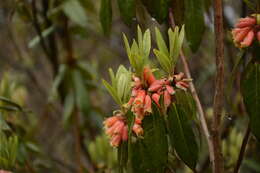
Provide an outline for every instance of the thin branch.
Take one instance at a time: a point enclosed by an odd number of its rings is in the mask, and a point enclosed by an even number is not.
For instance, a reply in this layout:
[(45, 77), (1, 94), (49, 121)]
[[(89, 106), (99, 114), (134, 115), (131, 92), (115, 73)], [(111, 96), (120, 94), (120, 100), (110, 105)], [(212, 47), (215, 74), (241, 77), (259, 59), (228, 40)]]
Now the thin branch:
[(74, 125), (73, 123), (74, 128), (75, 144), (76, 157), (78, 168), (78, 173), (83, 173), (84, 171), (84, 169), (81, 158), (81, 141), (80, 134), (79, 117), (79, 113), (77, 109), (75, 109), (74, 112), (73, 116), (74, 118)]
[(220, 129), (221, 125), (221, 115), (223, 107), (224, 93), (223, 95), (224, 77), (224, 38), (223, 17), (223, 13), (222, 0), (214, 0), (214, 22), (215, 34), (216, 56), (216, 69), (217, 69), (215, 81), (215, 85), (216, 85), (214, 98), (213, 113), (212, 133), (213, 151), (213, 173), (224, 173), (223, 159), (221, 149), (221, 139), (220, 135), (221, 135)]
[(239, 155), (234, 171), (234, 173), (238, 173), (239, 171), (239, 169), (241, 165), (244, 158), (244, 156), (247, 144), (250, 138), (250, 125), (248, 125), (245, 135), (243, 139), (242, 145), (240, 151)]
[[(210, 139), (210, 135), (207, 123), (205, 114), (203, 110), (202, 105), (198, 96), (197, 92), (193, 83), (194, 82), (190, 82), (190, 90), (193, 97), (196, 103), (197, 108), (200, 122), (202, 127), (202, 129), (206, 138), (208, 144), (209, 150), (209, 154), (212, 155), (213, 151), (212, 153), (213, 148), (212, 143)], [(187, 78), (192, 78), (189, 67), (187, 60), (182, 50), (181, 49), (180, 57), (183, 65), (184, 71), (184, 72)], [(173, 30), (175, 25), (172, 11), (170, 8), (169, 13), (169, 22)]]

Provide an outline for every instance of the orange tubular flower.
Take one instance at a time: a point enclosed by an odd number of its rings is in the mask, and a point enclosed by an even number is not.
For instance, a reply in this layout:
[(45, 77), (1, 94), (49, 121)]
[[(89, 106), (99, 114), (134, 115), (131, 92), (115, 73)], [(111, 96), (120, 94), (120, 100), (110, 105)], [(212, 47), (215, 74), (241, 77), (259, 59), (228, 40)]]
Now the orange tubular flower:
[(111, 146), (116, 147), (118, 147), (123, 139), (123, 141), (126, 141), (128, 138), (128, 129), (127, 124), (126, 124), (123, 116), (119, 113), (116, 115), (106, 119), (103, 123), (105, 127), (105, 132), (110, 138), (110, 142)]
[(144, 67), (143, 75), (145, 82), (146, 80), (148, 84), (151, 85), (156, 79), (153, 74), (150, 68), (148, 67)]
[[(256, 37), (259, 41), (258, 37), (258, 33), (260, 30), (259, 24), (257, 24), (257, 21), (255, 16), (252, 16), (248, 17), (239, 19), (235, 27), (232, 31), (232, 34), (235, 45), (240, 48), (243, 48), (251, 46), (255, 38)], [(258, 13), (257, 15), (259, 15)]]
[(136, 124), (134, 124), (132, 129), (137, 136), (142, 136), (143, 134), (143, 129), (140, 125), (135, 123)]
[(146, 94), (144, 107), (144, 111), (145, 115), (147, 113), (152, 113), (152, 105), (151, 101), (152, 103), (151, 98), (148, 94), (147, 96)]
[(166, 90), (164, 92), (164, 105), (166, 109), (167, 109), (170, 104), (171, 104), (171, 97), (170, 93)]

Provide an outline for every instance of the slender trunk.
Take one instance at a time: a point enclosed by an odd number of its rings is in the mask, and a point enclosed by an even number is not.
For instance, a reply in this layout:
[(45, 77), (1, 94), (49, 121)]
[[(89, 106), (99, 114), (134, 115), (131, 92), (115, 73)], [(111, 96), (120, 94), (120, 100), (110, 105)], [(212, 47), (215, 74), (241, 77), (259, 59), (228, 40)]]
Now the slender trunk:
[(223, 173), (224, 171), (223, 159), (222, 155), (221, 146), (221, 136), (220, 138), (221, 132), (221, 115), (223, 108), (223, 101), (224, 99), (223, 94), (224, 72), (224, 36), (223, 21), (223, 17), (222, 0), (214, 0), (214, 21), (215, 35), (216, 57), (216, 69), (217, 69), (215, 81), (215, 87), (216, 85), (214, 98), (213, 113), (213, 119), (211, 132), (213, 145), (213, 157), (211, 161), (212, 161), (213, 167), (213, 173)]

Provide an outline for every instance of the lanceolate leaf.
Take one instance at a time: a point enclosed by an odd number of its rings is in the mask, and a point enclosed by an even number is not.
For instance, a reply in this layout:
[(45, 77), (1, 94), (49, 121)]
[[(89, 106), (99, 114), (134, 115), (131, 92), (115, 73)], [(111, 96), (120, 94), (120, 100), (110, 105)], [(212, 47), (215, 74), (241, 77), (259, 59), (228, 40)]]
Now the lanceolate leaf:
[(131, 153), (130, 161), (131, 163), (132, 172), (135, 173), (163, 173), (164, 171), (165, 166), (167, 162), (168, 151), (168, 147), (164, 121), (163, 117), (160, 114), (156, 106), (153, 106), (153, 114), (144, 118), (142, 126), (143, 126), (144, 132), (144, 137), (143, 139), (139, 138), (135, 140), (132, 140), (130, 153)]
[(201, 42), (204, 31), (205, 26), (204, 25), (204, 9), (203, 0), (184, 0), (185, 10), (185, 25), (186, 35), (189, 45), (193, 52), (196, 52)]
[(68, 93), (65, 98), (64, 105), (63, 121), (63, 124), (66, 126), (73, 112), (74, 107), (75, 108), (74, 94), (72, 91)]
[(169, 111), (168, 116), (168, 122), (169, 134), (171, 143), (178, 155), (183, 161), (189, 167), (194, 170), (195, 169), (198, 158), (198, 146), (191, 126), (190, 121), (187, 116), (187, 112), (185, 112), (183, 107), (181, 105), (173, 104), (172, 104)]
[(101, 2), (100, 15), (100, 19), (103, 30), (105, 34), (109, 34), (110, 32), (112, 21), (112, 9), (111, 0), (102, 0)]
[(118, 0), (118, 4), (121, 16), (124, 22), (128, 25), (130, 25), (132, 22), (132, 20), (135, 16), (135, 0)]
[(75, 69), (73, 72), (73, 78), (75, 93), (75, 97), (76, 103), (78, 107), (81, 111), (87, 115), (89, 107), (89, 97), (82, 75), (78, 69)]
[(241, 81), (242, 93), (247, 112), (248, 112), (250, 119), (250, 124), (252, 133), (256, 136), (256, 138), (260, 141), (260, 92), (260, 64), (250, 62), (252, 63), (249, 63), (244, 73)]
[(87, 24), (87, 14), (86, 16), (85, 10), (81, 4), (80, 4), (78, 0), (68, 0), (64, 3), (63, 8), (63, 10), (66, 15), (73, 21), (77, 24), (83, 27), (85, 27)]
[(151, 15), (152, 16), (160, 23), (162, 23), (167, 19), (168, 13), (169, 4), (170, 0), (142, 0), (143, 4), (144, 4)]

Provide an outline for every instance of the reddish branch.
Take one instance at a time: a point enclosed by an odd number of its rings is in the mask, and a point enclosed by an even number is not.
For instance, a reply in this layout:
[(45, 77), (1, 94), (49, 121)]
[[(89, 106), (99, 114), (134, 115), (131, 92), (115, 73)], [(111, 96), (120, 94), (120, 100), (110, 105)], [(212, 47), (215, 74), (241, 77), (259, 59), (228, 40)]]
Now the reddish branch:
[(222, 0), (214, 0), (214, 22), (215, 34), (216, 56), (216, 69), (217, 71), (215, 81), (215, 87), (216, 85), (214, 98), (213, 113), (212, 133), (213, 151), (213, 173), (223, 173), (224, 171), (223, 160), (221, 150), (221, 139), (220, 135), (221, 119), (221, 115), (223, 107), (223, 101), (224, 99), (223, 94), (224, 72), (224, 38), (223, 17)]
[(239, 169), (242, 163), (244, 156), (247, 144), (249, 140), (250, 136), (250, 126), (248, 125), (245, 136), (244, 136), (242, 144), (239, 155), (234, 171), (234, 173), (238, 173), (239, 171)]
[[(190, 82), (190, 90), (193, 97), (196, 103), (197, 110), (198, 112), (199, 118), (202, 128), (204, 134), (206, 138), (208, 144), (210, 157), (212, 157), (213, 152), (213, 148), (212, 143), (210, 139), (210, 134), (209, 132), (207, 123), (205, 114), (202, 107), (201, 103), (194, 85), (193, 82)], [(189, 67), (188, 63), (184, 54), (182, 50), (181, 49), (180, 57), (183, 65), (184, 71), (185, 74), (187, 78), (192, 78)], [(175, 25), (172, 11), (170, 8), (169, 13), (169, 22), (172, 28), (174, 28)]]

